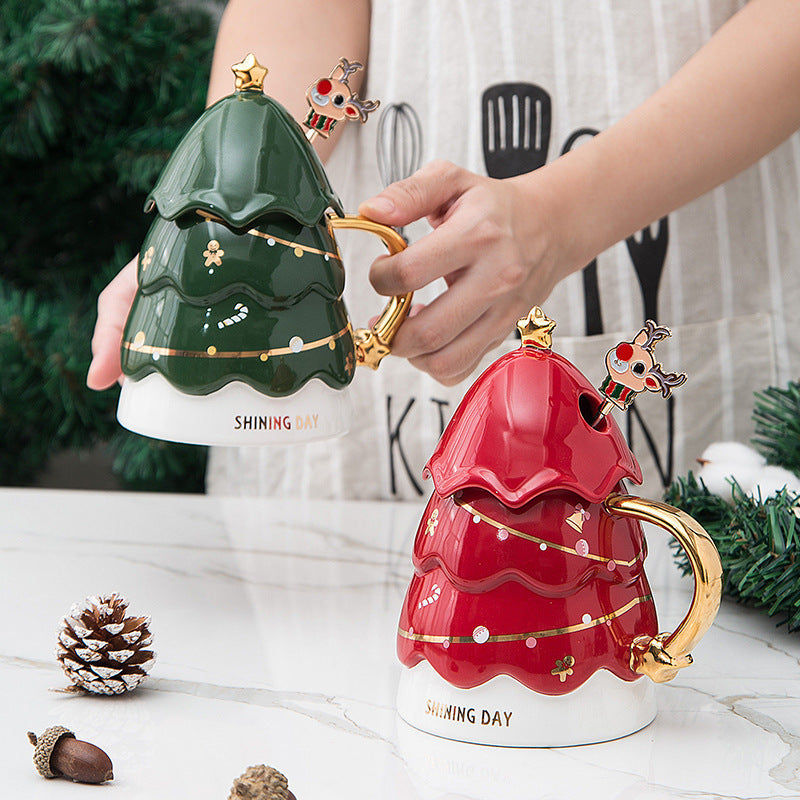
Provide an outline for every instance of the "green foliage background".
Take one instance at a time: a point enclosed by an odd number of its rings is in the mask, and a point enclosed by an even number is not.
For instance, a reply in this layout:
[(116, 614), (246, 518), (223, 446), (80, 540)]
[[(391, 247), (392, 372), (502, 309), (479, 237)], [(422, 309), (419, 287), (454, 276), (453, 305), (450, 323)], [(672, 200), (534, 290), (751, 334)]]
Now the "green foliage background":
[[(704, 526), (716, 544), (722, 561), (725, 594), (738, 601), (761, 609), (771, 616), (777, 616), (780, 624), (786, 624), (789, 631), (800, 631), (800, 501), (797, 496), (784, 490), (768, 498), (750, 499), (736, 483), (732, 482), (730, 496), (724, 499), (710, 493), (702, 482), (691, 473), (687, 477), (679, 479), (668, 489), (666, 501), (683, 509)], [(754, 445), (769, 462), (800, 475), (800, 383), (791, 383), (785, 388), (771, 387), (756, 395), (754, 417), (756, 427)], [(692, 570), (681, 548), (676, 547), (676, 558), (685, 575)]]
[(203, 491), (206, 449), (163, 443), (125, 432), (114, 421), (118, 388), (95, 394), (85, 387), (98, 292), (137, 251), (151, 220), (142, 211), (143, 203), (167, 157), (204, 107), (216, 22), (207, 10), (164, 0), (4, 0), (0, 9), (0, 184), (4, 189), (0, 208), (0, 485), (31, 483), (56, 451), (108, 445), (114, 451), (114, 470), (125, 486), (137, 489)]

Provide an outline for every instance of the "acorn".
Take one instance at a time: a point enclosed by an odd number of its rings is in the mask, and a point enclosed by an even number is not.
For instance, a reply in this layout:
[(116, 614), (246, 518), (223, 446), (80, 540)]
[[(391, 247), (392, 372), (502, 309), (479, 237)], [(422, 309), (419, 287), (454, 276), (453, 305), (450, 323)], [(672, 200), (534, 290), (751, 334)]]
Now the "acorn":
[(113, 768), (111, 760), (104, 751), (92, 744), (77, 740), (73, 732), (62, 726), (55, 726), (48, 729), (40, 736), (28, 731), (28, 740), (36, 747), (33, 760), (39, 774), (47, 778), (63, 777), (81, 783), (99, 784), (113, 779)]

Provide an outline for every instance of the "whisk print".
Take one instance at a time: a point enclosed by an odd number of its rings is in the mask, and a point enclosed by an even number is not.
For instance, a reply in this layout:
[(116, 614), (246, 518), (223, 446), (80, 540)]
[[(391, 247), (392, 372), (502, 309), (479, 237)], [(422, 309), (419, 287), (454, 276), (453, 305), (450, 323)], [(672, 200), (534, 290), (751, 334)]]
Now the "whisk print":
[[(415, 109), (406, 102), (388, 104), (380, 116), (377, 131), (377, 157), (379, 170), (384, 187), (410, 176), (420, 168), (421, 164), (423, 140), (421, 123)], [(396, 229), (405, 240), (404, 228), (400, 227)]]

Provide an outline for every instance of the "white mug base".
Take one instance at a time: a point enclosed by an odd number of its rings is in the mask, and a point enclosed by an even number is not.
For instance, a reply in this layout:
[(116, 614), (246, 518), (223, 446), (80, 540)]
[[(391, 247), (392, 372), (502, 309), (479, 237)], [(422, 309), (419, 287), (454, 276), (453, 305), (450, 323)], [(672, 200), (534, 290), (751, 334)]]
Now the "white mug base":
[(399, 685), (397, 707), (399, 716), (414, 728), (444, 738), (477, 744), (517, 747), (557, 747), (596, 743), (622, 738), (648, 725), (656, 716), (655, 686), (644, 677), (631, 682), (622, 681), (607, 670), (600, 670), (574, 691), (565, 695), (551, 696), (533, 692), (511, 677), (502, 674), (473, 689), (461, 689), (446, 682), (425, 660), (412, 668), (404, 670)]
[(190, 395), (179, 391), (157, 372), (135, 381), (125, 378), (120, 395), (116, 417), (122, 426), (136, 433), (163, 440), (193, 444), (233, 446), (303, 443), (331, 438), (346, 433), (350, 426), (352, 411), (349, 393), (345, 390), (335, 390), (314, 378), (293, 395), (283, 398), (273, 398), (258, 392), (242, 382), (235, 381), (208, 395)]

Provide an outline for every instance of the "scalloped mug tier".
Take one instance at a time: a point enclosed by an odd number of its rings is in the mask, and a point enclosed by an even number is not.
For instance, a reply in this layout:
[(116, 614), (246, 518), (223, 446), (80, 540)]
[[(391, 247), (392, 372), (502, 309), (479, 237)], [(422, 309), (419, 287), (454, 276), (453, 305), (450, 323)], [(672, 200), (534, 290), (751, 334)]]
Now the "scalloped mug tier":
[[(207, 109), (175, 149), (147, 200), (146, 211), (157, 211), (138, 258), (138, 288), (124, 331), (121, 352), (124, 380), (118, 410), (120, 424), (138, 433), (167, 440), (213, 445), (278, 444), (324, 439), (347, 432), (352, 417), (346, 390), (359, 363), (376, 369), (410, 307), (411, 294), (393, 297), (371, 329), (353, 329), (342, 297), (346, 273), (333, 231), (338, 228), (364, 230), (380, 237), (392, 254), (406, 247), (396, 231), (361, 217), (345, 215), (308, 137), (283, 106), (264, 94), (260, 85), (266, 71), (250, 56), (234, 68), (238, 90)], [(355, 96), (353, 116), (359, 115), (369, 105)], [(347, 62), (337, 67), (345, 77), (357, 66)]]
[[(654, 683), (669, 680), (692, 660), (689, 652), (714, 620), (721, 595), (721, 566), (713, 543), (698, 523), (672, 506), (626, 495), (625, 480), (642, 482), (639, 467), (613, 418), (599, 413), (604, 399), (573, 364), (550, 350), (552, 323), (537, 307), (519, 325), (523, 344), (491, 365), (468, 391), (443, 434), (426, 468), (435, 486), (416, 533), (413, 554), (414, 573), (398, 621), (397, 652), (404, 667), (398, 697), (398, 713), (412, 726), (443, 737), (477, 743), (514, 746), (559, 746), (604, 741), (627, 735), (647, 725), (656, 715)], [(687, 551), (694, 570), (695, 593), (690, 611), (673, 634), (659, 633), (655, 604), (643, 567), (647, 552), (641, 521), (652, 522), (673, 534)]]

